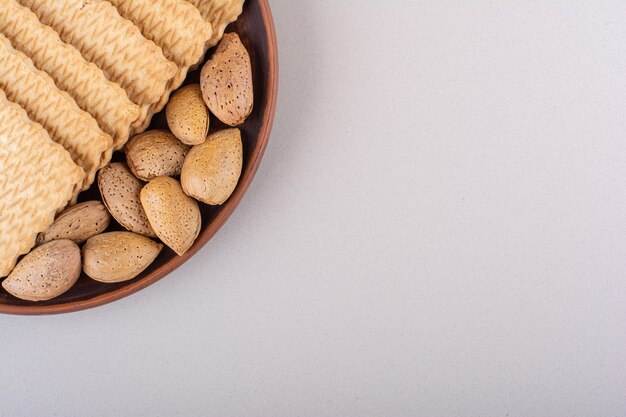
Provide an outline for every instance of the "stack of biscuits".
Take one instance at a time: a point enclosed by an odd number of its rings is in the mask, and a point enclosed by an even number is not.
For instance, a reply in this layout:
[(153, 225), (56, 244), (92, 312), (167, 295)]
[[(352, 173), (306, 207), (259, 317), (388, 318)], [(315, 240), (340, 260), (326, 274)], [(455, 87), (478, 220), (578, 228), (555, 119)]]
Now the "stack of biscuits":
[(122, 149), (131, 136), (146, 129), (153, 115), (163, 109), (171, 93), (181, 85), (189, 72), (200, 64), (207, 50), (219, 42), (227, 25), (242, 13), (243, 0), (0, 0), (0, 278), (10, 273), (20, 255), (27, 253), (34, 246), (37, 233), (44, 231), (53, 222), (55, 214), (76, 201), (79, 193), (91, 186), (98, 170), (108, 164), (114, 151)]

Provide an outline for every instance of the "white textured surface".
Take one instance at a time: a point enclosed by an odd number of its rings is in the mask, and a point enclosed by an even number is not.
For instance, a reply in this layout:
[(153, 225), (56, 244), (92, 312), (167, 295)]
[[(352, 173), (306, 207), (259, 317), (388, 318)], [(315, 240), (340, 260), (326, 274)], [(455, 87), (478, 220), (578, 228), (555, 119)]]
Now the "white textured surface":
[(244, 202), (222, 231), (199, 255), (170, 277), (128, 299), (92, 311), (46, 318), (0, 317), (0, 415), (5, 416), (434, 416), (605, 417), (626, 415), (626, 6), (623, 1), (352, 0), (272, 0), (281, 49), (281, 93), (274, 133), (258, 176)]

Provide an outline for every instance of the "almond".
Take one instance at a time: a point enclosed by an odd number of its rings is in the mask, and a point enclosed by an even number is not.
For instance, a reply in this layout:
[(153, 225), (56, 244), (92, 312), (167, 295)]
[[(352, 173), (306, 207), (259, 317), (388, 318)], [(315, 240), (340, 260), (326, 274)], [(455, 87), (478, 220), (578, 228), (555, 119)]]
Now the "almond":
[(164, 246), (150, 239), (131, 232), (111, 232), (92, 237), (88, 240), (83, 248), (83, 269), (86, 275), (97, 281), (108, 283), (114, 283), (126, 281), (134, 278), (146, 269), (156, 258)]
[(188, 145), (196, 145), (202, 143), (206, 138), (208, 131), (210, 122), (208, 109), (203, 99), (201, 89), (199, 84), (192, 84), (182, 88), (172, 95), (166, 109), (166, 116), (168, 125), (173, 134), (182, 142)]
[(70, 240), (77, 244), (81, 244), (91, 237), (104, 232), (110, 224), (111, 217), (105, 206), (99, 201), (88, 201), (76, 205), (64, 211), (58, 216), (53, 224), (44, 232), (40, 233), (37, 239), (37, 246), (53, 240), (64, 239)]
[(184, 193), (179, 182), (169, 177), (157, 177), (148, 183), (141, 191), (140, 195), (141, 201), (151, 225), (160, 239), (178, 254), (183, 255), (193, 244), (199, 233), (201, 225), (201, 215), (197, 202)]
[(150, 224), (141, 204), (139, 194), (143, 185), (141, 181), (135, 177), (126, 165), (122, 163), (113, 163), (100, 170), (98, 177), (98, 186), (100, 190), (103, 201), (105, 205), (115, 220), (128, 230), (143, 235), (151, 237), (157, 237)]
[(81, 271), (81, 257), (80, 250), (76, 244), (69, 240), (56, 240), (47, 243), (35, 249), (24, 257), (17, 265), (12, 272), (2, 283), (3, 288), (17, 298), (30, 301), (46, 301), (61, 295), (71, 288), (79, 278)]
[(184, 192), (191, 197), (210, 205), (219, 205), (224, 203), (230, 196), (235, 189), (242, 171), (243, 151), (240, 129), (233, 128), (217, 132), (209, 136), (205, 142), (192, 148), (184, 162), (181, 177), (181, 181)]
[(253, 86), (250, 56), (236, 33), (229, 33), (224, 35), (213, 56), (202, 69), (200, 80), (201, 88), (204, 100), (208, 107), (215, 116), (224, 123), (231, 126), (236, 126), (242, 124), (252, 111), (253, 105)]
[(128, 165), (132, 172), (140, 179), (144, 181), (149, 181), (154, 178), (160, 176), (176, 176), (180, 175), (181, 168), (189, 148), (175, 137), (173, 134), (163, 130), (154, 130), (145, 132), (134, 137), (126, 146), (126, 156)]

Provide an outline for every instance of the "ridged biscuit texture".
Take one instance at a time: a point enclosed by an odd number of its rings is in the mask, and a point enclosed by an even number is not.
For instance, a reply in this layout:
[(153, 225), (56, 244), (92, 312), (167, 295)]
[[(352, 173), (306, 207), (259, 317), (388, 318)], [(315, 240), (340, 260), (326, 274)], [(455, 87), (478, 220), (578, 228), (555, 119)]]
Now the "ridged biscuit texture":
[(149, 124), (152, 115), (162, 110), (169, 99), (171, 92), (180, 87), (184, 81), (190, 69), (196, 67), (202, 60), (213, 32), (210, 22), (204, 19), (197, 8), (185, 0), (110, 0), (121, 15), (134, 23), (145, 37), (155, 42), (163, 51), (165, 57), (179, 66), (176, 74), (169, 82), (164, 93), (159, 100), (148, 108), (148, 117), (136, 128), (137, 132), (145, 130)]
[(52, 27), (59, 35), (62, 40), (76, 47), (86, 59), (100, 67), (109, 79), (121, 85), (133, 102), (139, 105), (151, 105), (158, 102), (164, 94), (169, 82), (176, 74), (178, 70), (176, 64), (166, 59), (160, 47), (143, 36), (138, 28), (130, 21), (122, 17), (110, 2), (98, 0), (18, 0), (22, 5), (31, 9), (42, 22)]
[(32, 60), (36, 67), (48, 73), (54, 80), (57, 86), (70, 94), (81, 108), (89, 113), (95, 118), (102, 130), (113, 137), (115, 150), (121, 149), (130, 136), (130, 127), (140, 118), (140, 108), (131, 102), (126, 93), (120, 86), (108, 80), (97, 66), (85, 60), (78, 50), (62, 41), (54, 30), (40, 22), (36, 15), (29, 9), (20, 5), (16, 0), (0, 0), (0, 32), (8, 38), (16, 49), (21, 51)]
[(185, 0), (109, 0), (117, 9), (122, 16), (130, 20), (139, 28), (145, 37), (155, 42), (163, 51), (166, 58), (174, 62), (180, 67), (189, 67), (197, 64), (203, 57), (206, 50), (206, 44), (212, 36), (212, 28), (210, 23), (204, 20), (198, 9)]
[(77, 188), (83, 183), (84, 171), (73, 163), (68, 153), (60, 146), (52, 141), (43, 127), (29, 119), (25, 111), (18, 105), (7, 100), (4, 92), (0, 90), (0, 165), (2, 169), (0, 173), (0, 209), (0, 277), (7, 276), (14, 267), (19, 256), (26, 253), (34, 246), (37, 235), (53, 223), (55, 214), (66, 206)]
[(213, 35), (209, 41), (208, 46), (213, 47), (220, 41), (224, 33), (225, 28), (231, 23), (235, 21), (243, 11), (244, 0), (187, 0), (197, 8), (205, 19), (211, 23), (213, 31)]
[(101, 130), (94, 118), (84, 111), (80, 109), (72, 97), (58, 88), (48, 74), (36, 68), (28, 57), (13, 48), (7, 38), (0, 34), (0, 86), (5, 92), (9, 100), (17, 103), (25, 109), (31, 119), (41, 124), (48, 132), (53, 140), (63, 146), (70, 154), (75, 163), (84, 169), (86, 176), (83, 186), (83, 190), (88, 189), (94, 179), (96, 171), (110, 161), (112, 152), (112, 138)]

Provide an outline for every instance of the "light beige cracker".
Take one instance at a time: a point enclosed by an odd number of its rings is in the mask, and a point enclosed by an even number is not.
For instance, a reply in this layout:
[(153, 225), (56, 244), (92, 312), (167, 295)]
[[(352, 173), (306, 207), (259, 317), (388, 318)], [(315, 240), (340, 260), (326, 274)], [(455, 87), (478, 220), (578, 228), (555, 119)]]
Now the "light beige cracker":
[(213, 35), (209, 41), (208, 46), (213, 47), (220, 41), (228, 24), (236, 21), (243, 11), (244, 0), (187, 0), (197, 8), (205, 19), (211, 23), (213, 31)]
[(82, 189), (87, 189), (93, 181), (96, 171), (108, 163), (111, 157), (112, 149), (112, 140), (110, 136), (102, 131), (93, 117), (79, 108), (71, 96), (57, 88), (53, 80), (44, 72), (36, 68), (30, 59), (20, 52), (13, 49), (8, 39), (0, 34), (0, 86), (5, 92), (9, 100), (17, 103), (25, 109), (31, 119), (41, 124), (48, 132), (53, 140), (63, 146), (70, 154), (75, 162), (85, 170), (86, 176)]
[(109, 0), (123, 17), (132, 21), (141, 31), (144, 36), (153, 41), (162, 48), (165, 57), (174, 62), (180, 67), (190, 67), (198, 64), (206, 51), (206, 45), (212, 34), (211, 24), (204, 20), (198, 9), (185, 0)]
[(175, 77), (171, 80), (164, 94), (158, 102), (148, 107), (147, 117), (135, 126), (135, 133), (140, 133), (146, 130), (150, 123), (152, 116), (161, 111), (165, 106), (169, 100), (171, 94), (182, 85), (186, 78), (189, 67), (185, 67), (179, 71)]
[(160, 47), (144, 37), (136, 26), (130, 21), (120, 16), (115, 7), (106, 1), (96, 0), (18, 0), (21, 4), (31, 9), (42, 22), (52, 27), (59, 35), (61, 39), (77, 48), (85, 58), (100, 67), (109, 79), (121, 85), (126, 91), (133, 102), (139, 105), (151, 105), (159, 101), (164, 94), (169, 82), (176, 74), (178, 70), (176, 64), (166, 59)]
[(53, 223), (55, 214), (64, 208), (72, 197), (74, 190), (82, 184), (84, 176), (83, 170), (73, 163), (67, 151), (52, 141), (43, 127), (29, 119), (25, 111), (18, 105), (7, 100), (5, 94), (0, 89), (0, 277), (7, 276), (14, 267), (19, 256), (28, 252), (34, 245), (37, 234), (45, 230)]
[(136, 133), (145, 130), (150, 123), (152, 115), (162, 110), (169, 99), (171, 92), (180, 87), (184, 81), (190, 68), (195, 67), (202, 61), (212, 34), (211, 24), (203, 18), (198, 9), (185, 0), (109, 0), (123, 17), (135, 23), (145, 37), (155, 42), (163, 51), (165, 57), (178, 65), (178, 70), (175, 76), (169, 81), (163, 94), (158, 101), (152, 104), (147, 111), (147, 116), (134, 126)]
[(22, 52), (32, 60), (36, 67), (48, 73), (54, 80), (57, 86), (70, 94), (81, 108), (89, 113), (95, 118), (102, 130), (113, 137), (115, 150), (121, 149), (130, 136), (130, 126), (140, 118), (140, 108), (131, 102), (126, 93), (120, 86), (108, 80), (97, 66), (86, 61), (74, 47), (63, 42), (52, 28), (41, 23), (33, 12), (22, 6), (15, 0), (0, 0), (0, 32), (9, 39), (14, 47)]

